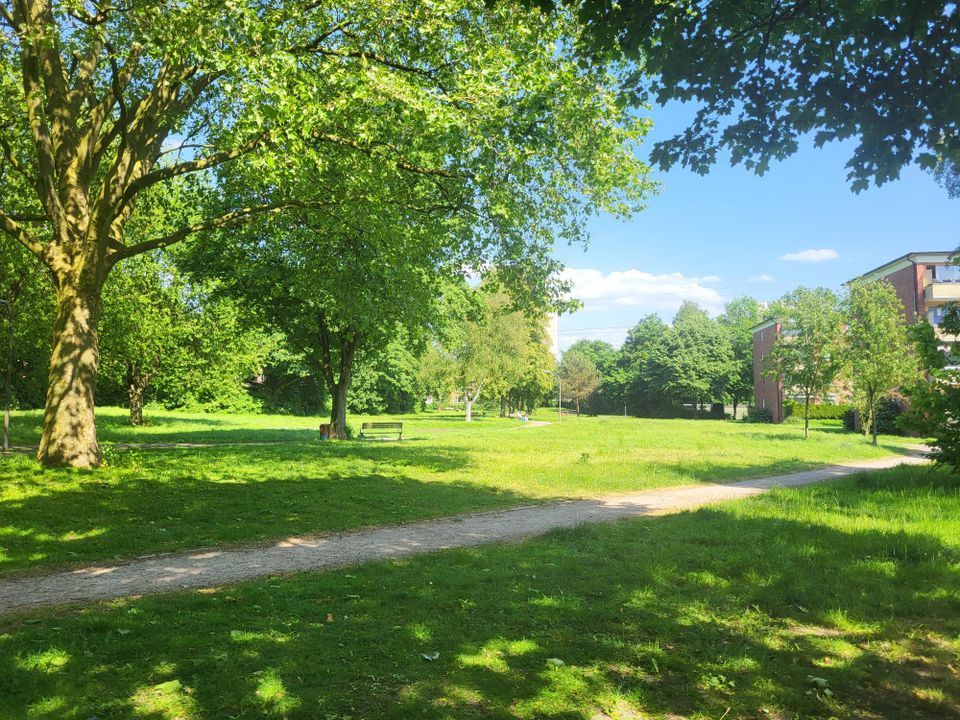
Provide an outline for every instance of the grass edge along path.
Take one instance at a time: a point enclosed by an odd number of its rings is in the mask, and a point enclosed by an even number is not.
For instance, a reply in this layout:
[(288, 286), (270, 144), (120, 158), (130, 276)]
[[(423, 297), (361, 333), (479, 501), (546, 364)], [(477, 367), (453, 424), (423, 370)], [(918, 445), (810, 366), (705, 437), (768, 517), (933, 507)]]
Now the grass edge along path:
[(73, 612), (41, 611), (0, 623), (0, 718), (167, 718), (284, 717), (293, 720), (380, 718), (384, 720), (624, 720), (632, 717), (653, 720), (811, 720), (815, 718), (923, 720), (960, 718), (960, 678), (954, 669), (960, 644), (960, 476), (940, 468), (904, 467), (769, 493), (690, 512), (561, 530), (521, 543), (503, 543), (207, 590), (101, 603)]
[(589, 523), (609, 522), (628, 517), (665, 514), (763, 493), (774, 487), (800, 486), (866, 471), (927, 462), (923, 457), (907, 455), (744, 481), (614, 495), (588, 500), (548, 503), (495, 512), (480, 513), (330, 536), (290, 538), (269, 546), (201, 551), (141, 560), (121, 565), (99, 565), (43, 575), (32, 575), (0, 581), (0, 615), (37, 608), (216, 586), (283, 574), (348, 566), (362, 563), (523, 538)]
[[(404, 443), (319, 443), (303, 418), (222, 416), (198, 418), (170, 412), (144, 428), (123, 427), (117, 414), (102, 418), (107, 466), (95, 472), (45, 471), (27, 456), (0, 457), (0, 577), (100, 562), (123, 562), (143, 556), (278, 541), (288, 537), (352, 531), (531, 504), (697, 484), (731, 482), (904, 453), (912, 439), (884, 437), (878, 449), (856, 436), (825, 425), (805, 441), (799, 427), (753, 425), (716, 420), (654, 420), (610, 417), (566, 419), (547, 427), (531, 428), (516, 421), (487, 417), (470, 424), (448, 413), (404, 418)], [(133, 441), (201, 443), (250, 440), (292, 440), (258, 448), (238, 445), (171, 449), (117, 449), (117, 444)]]

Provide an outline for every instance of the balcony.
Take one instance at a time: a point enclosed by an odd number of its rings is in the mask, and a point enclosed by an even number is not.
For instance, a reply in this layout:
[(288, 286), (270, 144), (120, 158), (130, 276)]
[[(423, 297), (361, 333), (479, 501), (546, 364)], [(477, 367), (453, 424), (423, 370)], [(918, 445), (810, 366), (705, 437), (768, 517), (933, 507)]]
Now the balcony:
[(927, 302), (943, 302), (960, 301), (960, 282), (935, 282), (926, 286), (924, 290), (924, 297)]

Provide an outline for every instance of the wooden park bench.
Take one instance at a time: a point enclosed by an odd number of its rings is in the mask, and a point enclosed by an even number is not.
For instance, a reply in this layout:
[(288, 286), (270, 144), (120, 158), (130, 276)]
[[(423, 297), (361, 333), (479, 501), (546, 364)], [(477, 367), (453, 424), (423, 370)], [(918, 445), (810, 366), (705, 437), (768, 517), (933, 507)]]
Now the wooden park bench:
[(402, 422), (362, 422), (360, 437), (362, 439), (386, 439), (396, 433), (396, 440), (402, 440)]

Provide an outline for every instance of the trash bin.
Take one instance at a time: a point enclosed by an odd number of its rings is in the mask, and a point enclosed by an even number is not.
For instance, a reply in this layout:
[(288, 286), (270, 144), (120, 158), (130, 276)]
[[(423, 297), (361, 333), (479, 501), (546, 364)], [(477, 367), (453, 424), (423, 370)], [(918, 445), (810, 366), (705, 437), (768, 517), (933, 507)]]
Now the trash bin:
[(320, 438), (322, 440), (329, 440), (331, 436), (331, 423), (324, 423), (319, 426)]

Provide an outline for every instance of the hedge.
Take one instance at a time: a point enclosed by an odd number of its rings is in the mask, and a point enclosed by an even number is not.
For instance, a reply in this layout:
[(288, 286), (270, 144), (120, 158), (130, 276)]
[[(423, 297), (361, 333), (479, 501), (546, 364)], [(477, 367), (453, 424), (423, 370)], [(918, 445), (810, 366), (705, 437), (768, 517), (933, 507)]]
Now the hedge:
[[(810, 419), (842, 419), (844, 415), (847, 411), (852, 410), (852, 405), (848, 404), (817, 404), (811, 403), (809, 410), (809, 415)], [(787, 400), (784, 404), (785, 417), (795, 416), (801, 418), (804, 416), (804, 403), (793, 400)]]

